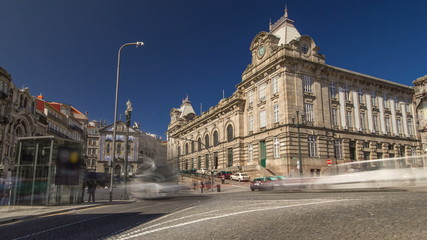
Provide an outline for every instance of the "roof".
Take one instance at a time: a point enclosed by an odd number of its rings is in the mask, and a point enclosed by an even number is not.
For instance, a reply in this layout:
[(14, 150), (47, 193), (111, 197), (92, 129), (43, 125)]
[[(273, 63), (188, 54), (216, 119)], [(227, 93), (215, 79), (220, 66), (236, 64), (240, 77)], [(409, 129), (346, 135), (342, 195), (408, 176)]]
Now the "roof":
[(190, 101), (188, 100), (188, 96), (183, 100), (182, 104), (179, 109), (181, 113), (180, 118), (185, 117), (186, 117), (190, 114), (194, 114), (194, 117), (196, 114), (192, 106)]
[(271, 25), (270, 23), (270, 33), (280, 38), (278, 45), (284, 44), (287, 44), (293, 40), (298, 38), (301, 36), (299, 32), (294, 25), (293, 26), (294, 21), (288, 18), (288, 13), (286, 8), (283, 16), (277, 21), (273, 24)]

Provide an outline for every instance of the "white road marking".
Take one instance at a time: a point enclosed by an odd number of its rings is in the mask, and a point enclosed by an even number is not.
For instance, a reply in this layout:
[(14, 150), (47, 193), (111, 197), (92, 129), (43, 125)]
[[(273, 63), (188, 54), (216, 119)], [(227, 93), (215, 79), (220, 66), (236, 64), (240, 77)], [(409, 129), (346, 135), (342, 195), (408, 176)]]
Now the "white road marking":
[(349, 201), (346, 199), (344, 200), (340, 200), (326, 201), (310, 203), (297, 204), (284, 206), (273, 207), (256, 209), (237, 212), (216, 216), (204, 218), (188, 222), (178, 224), (170, 226), (164, 227), (159, 228), (148, 231), (142, 233), (136, 234), (122, 238), (123, 237), (119, 237), (119, 239), (123, 240), (138, 237), (144, 235), (161, 231), (169, 229), (197, 223), (204, 221), (205, 221), (233, 216), (243, 214), (254, 212), (263, 211), (274, 210), (286, 208), (303, 206), (319, 204), (330, 203), (342, 201)]
[[(167, 217), (172, 216), (179, 213), (189, 210), (196, 207), (192, 206), (194, 207), (188, 207), (173, 213), (162, 216), (151, 221), (149, 222), (151, 223), (156, 222)], [(121, 232), (125, 231), (134, 227), (140, 224), (140, 222), (136, 223), (131, 225), (133, 226), (128, 226), (125, 228), (124, 228), (112, 233), (105, 237), (103, 237), (103, 239), (107, 239)], [(201, 202), (199, 201), (197, 201), (186, 206), (191, 206)], [(139, 231), (135, 231), (131, 233), (135, 233)], [(170, 211), (168, 212), (175, 211), (175, 209)], [(156, 224), (159, 225), (161, 224)], [(149, 228), (152, 226), (148, 227)], [(129, 234), (124, 234), (127, 235)]]
[[(130, 236), (136, 233), (152, 228), (162, 225), (172, 222), (178, 221), (183, 219), (190, 218), (201, 215), (204, 215), (215, 212), (217, 212), (220, 210), (213, 210), (211, 211), (205, 212), (197, 214), (190, 215), (179, 218), (174, 219), (170, 220), (160, 223), (155, 224), (147, 227), (135, 230), (131, 232), (125, 234), (119, 237)], [(166, 215), (163, 217), (169, 216), (171, 215)], [(192, 208), (194, 208), (193, 206)]]

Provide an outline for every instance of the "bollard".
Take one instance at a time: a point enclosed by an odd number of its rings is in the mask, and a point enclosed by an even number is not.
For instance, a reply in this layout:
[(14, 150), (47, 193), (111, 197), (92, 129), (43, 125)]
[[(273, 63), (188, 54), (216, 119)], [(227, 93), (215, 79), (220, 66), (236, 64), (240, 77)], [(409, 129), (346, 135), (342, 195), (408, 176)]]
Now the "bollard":
[(221, 192), (221, 188), (219, 183), (217, 186), (217, 192)]

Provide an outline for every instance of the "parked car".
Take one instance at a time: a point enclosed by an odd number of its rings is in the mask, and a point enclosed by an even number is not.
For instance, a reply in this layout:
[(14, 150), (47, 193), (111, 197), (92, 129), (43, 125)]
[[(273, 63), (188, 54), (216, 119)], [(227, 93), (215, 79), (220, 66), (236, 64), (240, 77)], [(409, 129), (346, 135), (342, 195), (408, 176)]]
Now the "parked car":
[(201, 168), (197, 170), (196, 173), (203, 174), (208, 174), (209, 172), (210, 171), (206, 168)]
[(236, 173), (230, 176), (231, 181), (232, 180), (235, 180), (240, 182), (241, 181), (249, 181), (250, 179), (250, 177), (245, 173)]
[(230, 179), (230, 176), (233, 174), (229, 171), (221, 171), (219, 172), (215, 175), (219, 178), (221, 178), (223, 175), (225, 179)]

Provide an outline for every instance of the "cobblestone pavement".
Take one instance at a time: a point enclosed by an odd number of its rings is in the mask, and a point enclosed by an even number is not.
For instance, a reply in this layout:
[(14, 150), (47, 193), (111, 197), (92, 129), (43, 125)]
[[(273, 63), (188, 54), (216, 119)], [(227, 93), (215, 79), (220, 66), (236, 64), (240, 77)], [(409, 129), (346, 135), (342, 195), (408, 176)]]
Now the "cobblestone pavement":
[(0, 239), (155, 239), (159, 240), (182, 239), (311, 239), (427, 239), (427, 205), (426, 201), (427, 191), (408, 191), (356, 192), (314, 193), (290, 193), (263, 191), (260, 192), (242, 188), (241, 190), (216, 193), (202, 194), (194, 192), (184, 196), (159, 200), (144, 200), (126, 204), (108, 205), (47, 216), (0, 226)]

